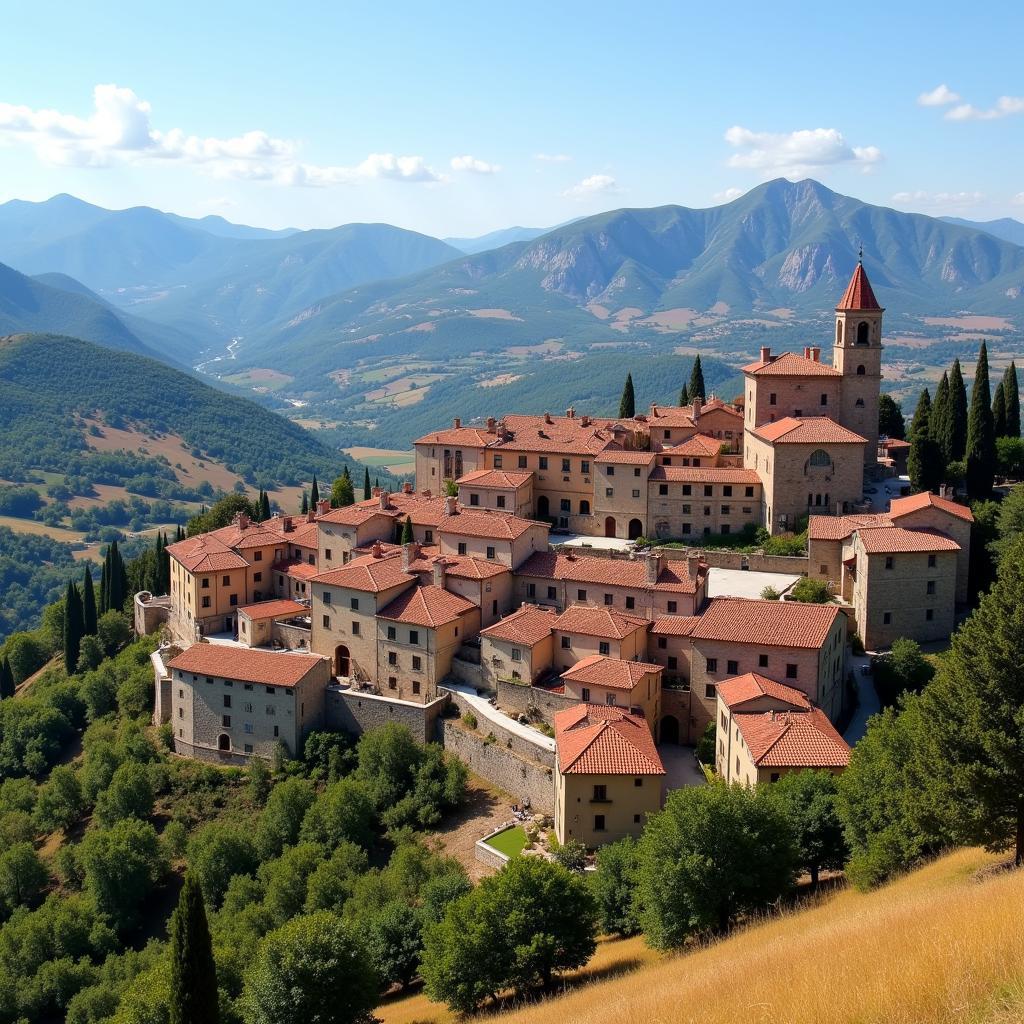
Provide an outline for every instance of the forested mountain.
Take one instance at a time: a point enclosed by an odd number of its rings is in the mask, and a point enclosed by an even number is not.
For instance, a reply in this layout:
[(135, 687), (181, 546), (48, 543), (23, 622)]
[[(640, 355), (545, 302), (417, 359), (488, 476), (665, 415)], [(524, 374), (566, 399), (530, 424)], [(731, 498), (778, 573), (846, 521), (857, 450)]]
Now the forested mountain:
[(1003, 218), (982, 222), (973, 221), (955, 217), (940, 217), (945, 222), (986, 232), (996, 237), (1020, 246), (1024, 246), (1024, 223), (1013, 218)]

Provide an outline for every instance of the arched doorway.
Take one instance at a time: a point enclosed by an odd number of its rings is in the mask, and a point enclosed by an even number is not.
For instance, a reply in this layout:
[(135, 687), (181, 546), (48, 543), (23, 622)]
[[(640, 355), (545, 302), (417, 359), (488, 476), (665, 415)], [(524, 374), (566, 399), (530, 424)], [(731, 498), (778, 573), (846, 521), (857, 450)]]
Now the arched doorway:
[(340, 645), (336, 648), (335, 655), (335, 674), (339, 677), (348, 677), (350, 674), (350, 653), (348, 647), (344, 645)]
[(604, 534), (606, 538), (614, 538), (616, 535), (616, 522), (614, 516), (607, 516), (605, 522), (605, 527)]
[(222, 752), (230, 752), (231, 748), (231, 740), (229, 735), (223, 733), (218, 736), (218, 750)]
[(680, 733), (679, 720), (673, 715), (664, 715), (661, 721), (660, 736), (660, 742), (678, 744)]
[(549, 516), (549, 498), (545, 495), (540, 495), (537, 500), (537, 516), (541, 519), (547, 519)]
[(628, 527), (628, 535), (629, 539), (634, 540), (640, 537), (643, 533), (643, 525), (641, 520), (635, 518), (630, 520)]

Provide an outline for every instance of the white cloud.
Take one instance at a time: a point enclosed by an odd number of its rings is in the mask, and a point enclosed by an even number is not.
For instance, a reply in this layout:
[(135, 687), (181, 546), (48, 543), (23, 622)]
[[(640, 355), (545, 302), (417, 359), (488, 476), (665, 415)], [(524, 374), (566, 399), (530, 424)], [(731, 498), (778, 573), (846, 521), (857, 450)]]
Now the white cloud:
[(713, 194), (712, 199), (721, 203), (727, 203), (745, 194), (745, 190), (735, 187), (730, 187)]
[(556, 154), (538, 153), (534, 155), (534, 159), (541, 162), (556, 163), (565, 163), (571, 161), (571, 156), (564, 154)]
[(892, 197), (892, 201), (899, 204), (942, 208), (972, 206), (983, 202), (986, 197), (984, 193), (978, 191), (942, 192), (930, 192), (922, 190), (897, 192)]
[(777, 174), (789, 177), (799, 177), (827, 167), (843, 164), (854, 164), (868, 171), (883, 158), (881, 151), (875, 146), (850, 146), (839, 130), (822, 128), (781, 133), (755, 132), (740, 126), (733, 126), (725, 134), (724, 139), (737, 150), (727, 161), (730, 167), (757, 171), (767, 178)]
[(619, 191), (617, 183), (613, 177), (603, 174), (595, 174), (584, 179), (561, 193), (563, 197), (580, 200), (599, 194), (613, 194)]
[(1024, 192), (1020, 192), (1013, 196), (1011, 200), (1010, 199), (1011, 204), (1016, 205), (1024, 206)]
[(449, 163), (453, 170), (485, 175), (495, 174), (501, 170), (500, 166), (496, 164), (486, 162), (469, 155), (453, 157)]
[(960, 104), (947, 111), (945, 115), (945, 119), (956, 121), (979, 120), (993, 120), (1017, 114), (1024, 113), (1024, 97), (1000, 96), (993, 107), (985, 109), (978, 108), (969, 103)]
[(917, 101), (920, 106), (932, 107), (943, 106), (955, 103), (961, 99), (960, 95), (953, 91), (944, 83), (930, 91), (920, 94)]
[(203, 167), (216, 178), (255, 180), (311, 187), (358, 183), (376, 179), (407, 182), (436, 182), (445, 180), (420, 157), (373, 154), (354, 167), (312, 165), (298, 161), (298, 143), (255, 130), (227, 138), (203, 137), (175, 128), (162, 132), (151, 125), (151, 106), (130, 89), (102, 83), (93, 90), (94, 111), (86, 118), (61, 112), (0, 103), (0, 139), (32, 146), (41, 162), (58, 165), (104, 167), (116, 163), (137, 163), (151, 161), (177, 161)]

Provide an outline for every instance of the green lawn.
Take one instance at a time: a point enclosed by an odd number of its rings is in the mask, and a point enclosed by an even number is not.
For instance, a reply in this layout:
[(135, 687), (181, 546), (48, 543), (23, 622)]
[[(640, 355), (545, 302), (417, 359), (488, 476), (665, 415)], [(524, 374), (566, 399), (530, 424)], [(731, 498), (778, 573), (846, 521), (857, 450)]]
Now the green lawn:
[(518, 825), (507, 829), (486, 841), (486, 845), (511, 858), (519, 855), (525, 847), (527, 840), (526, 834), (523, 828)]

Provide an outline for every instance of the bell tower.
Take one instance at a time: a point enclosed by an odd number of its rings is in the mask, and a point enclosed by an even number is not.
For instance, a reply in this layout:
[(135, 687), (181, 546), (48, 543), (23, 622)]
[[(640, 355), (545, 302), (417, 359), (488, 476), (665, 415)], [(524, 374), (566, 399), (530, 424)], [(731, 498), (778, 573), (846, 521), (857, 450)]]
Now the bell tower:
[(839, 419), (842, 425), (866, 438), (868, 443), (865, 447), (865, 466), (870, 467), (877, 463), (878, 415), (881, 375), (881, 339), (883, 310), (877, 301), (863, 266), (863, 251), (846, 290), (835, 311), (836, 317), (833, 356), (833, 366), (843, 374)]

